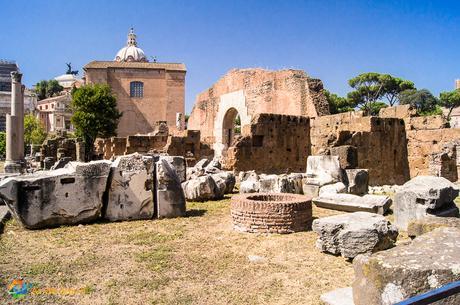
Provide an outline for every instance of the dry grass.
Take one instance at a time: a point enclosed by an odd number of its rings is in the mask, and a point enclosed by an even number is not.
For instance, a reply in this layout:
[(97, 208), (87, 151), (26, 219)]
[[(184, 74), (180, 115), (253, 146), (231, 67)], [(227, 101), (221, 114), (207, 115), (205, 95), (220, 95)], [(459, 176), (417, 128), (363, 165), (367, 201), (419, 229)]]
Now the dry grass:
[[(320, 253), (315, 247), (316, 234), (310, 231), (286, 235), (269, 235), (247, 234), (233, 231), (229, 214), (229, 199), (216, 202), (188, 203), (188, 217), (174, 219), (93, 224), (36, 231), (25, 230), (14, 221), (9, 222), (0, 238), (0, 280), (3, 287), (19, 276), (39, 288), (79, 288), (79, 295), (28, 295), (22, 300), (13, 300), (7, 293), (5, 288), (0, 290), (0, 304), (203, 304), (320, 304), (319, 297), (322, 293), (352, 284), (353, 275), (352, 265), (343, 258)], [(337, 214), (333, 211), (314, 208), (314, 217), (320, 217)], [(260, 261), (252, 262), (247, 258), (251, 255), (263, 257)]]

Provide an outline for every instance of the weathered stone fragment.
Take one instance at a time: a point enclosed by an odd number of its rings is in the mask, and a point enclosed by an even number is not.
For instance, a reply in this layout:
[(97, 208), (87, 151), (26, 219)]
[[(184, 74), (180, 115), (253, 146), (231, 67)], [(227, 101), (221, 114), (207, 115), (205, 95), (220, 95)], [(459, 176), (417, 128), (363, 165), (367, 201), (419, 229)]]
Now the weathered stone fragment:
[(350, 287), (346, 287), (344, 288), (339, 288), (321, 295), (320, 300), (327, 305), (354, 305), (353, 298), (352, 288)]
[(215, 180), (209, 175), (201, 176), (194, 179), (189, 180), (181, 184), (183, 189), (186, 199), (192, 201), (204, 201), (216, 199), (223, 197), (223, 193), (216, 184)]
[(407, 231), (409, 237), (415, 237), (432, 231), (437, 228), (444, 227), (451, 227), (460, 228), (460, 218), (454, 217), (443, 217), (427, 216), (420, 219), (413, 220), (409, 223)]
[(319, 188), (319, 195), (320, 197), (324, 195), (329, 194), (345, 193), (347, 189), (347, 187), (341, 182), (337, 182), (337, 183), (325, 185)]
[(320, 186), (306, 183), (306, 178), (304, 178), (303, 181), (302, 188), (303, 194), (311, 198), (317, 197), (319, 194)]
[(316, 245), (322, 252), (326, 252), (352, 259), (359, 254), (370, 253), (386, 249), (391, 248), (394, 244), (398, 235), (397, 229), (386, 220), (384, 216), (366, 212), (351, 213), (327, 217), (314, 220), (312, 228), (319, 236), (317, 240)]
[(235, 175), (231, 172), (227, 171), (223, 171), (216, 174), (211, 175), (212, 178), (216, 181), (220, 179), (223, 180), (225, 185), (224, 194), (231, 194), (233, 191), (236, 181)]
[(338, 194), (328, 193), (319, 197), (313, 198), (313, 203), (317, 206), (323, 208), (332, 209), (341, 211), (352, 212), (362, 211), (380, 214), (383, 215), (388, 209), (391, 205), (392, 201), (391, 201), (390, 197), (382, 195), (366, 195), (361, 197), (356, 195), (348, 194)]
[(303, 178), (304, 174), (300, 173), (292, 173), (287, 176), (289, 187), (289, 193), (299, 194), (303, 194)]
[(184, 157), (180, 156), (161, 156), (158, 158), (166, 160), (175, 170), (180, 179), (181, 183), (187, 180), (187, 170), (186, 161)]
[(346, 174), (348, 186), (348, 190), (347, 188), (348, 193), (358, 195), (362, 195), (367, 194), (368, 190), (368, 185), (369, 177), (368, 170), (366, 169), (347, 169), (345, 170)]
[(11, 215), (11, 214), (7, 206), (3, 205), (0, 205), (0, 233), (4, 232), (3, 231), (4, 226), (7, 220), (10, 219)]
[(196, 163), (194, 167), (198, 169), (205, 169), (205, 167), (209, 164), (209, 160), (207, 159), (202, 159)]
[[(410, 244), (400, 245), (391, 249), (370, 255), (358, 255), (353, 262), (355, 273), (355, 280), (353, 284), (353, 297), (356, 305), (389, 305), (442, 286), (451, 282), (460, 280), (460, 235), (460, 230), (456, 228), (438, 228), (431, 232), (422, 235), (413, 240)], [(460, 293), (435, 303), (441, 305), (451, 305), (460, 304)]]
[(342, 176), (342, 172), (339, 161), (338, 156), (322, 155), (324, 156), (309, 156), (307, 160), (307, 172), (306, 170), (307, 177), (306, 184), (311, 184), (320, 186), (337, 182), (341, 181)]
[(260, 185), (259, 192), (270, 193), (290, 193), (291, 189), (289, 181), (287, 175), (260, 175), (259, 178), (259, 183)]
[(252, 172), (248, 174), (250, 175), (246, 175), (242, 178), (246, 179), (240, 182), (240, 188), (239, 186), (240, 193), (254, 193), (259, 192), (260, 186), (259, 180), (259, 176), (254, 172)]
[(205, 170), (206, 173), (212, 174), (220, 172), (222, 168), (222, 166), (218, 158), (215, 158), (207, 164), (204, 170)]
[(51, 168), (51, 170), (59, 169), (64, 167), (67, 164), (72, 161), (72, 158), (70, 157), (61, 157)]
[(338, 156), (339, 160), (340, 166), (343, 169), (349, 169), (356, 168), (358, 165), (358, 154), (357, 149), (355, 146), (347, 145), (340, 145), (342, 146), (332, 147), (330, 149), (330, 154), (334, 156)]
[(181, 186), (181, 179), (172, 165), (165, 159), (160, 158), (160, 160), (156, 162), (156, 190), (155, 194), (156, 214), (157, 218), (167, 218), (185, 216), (186, 212), (186, 206), (184, 192)]
[(458, 188), (452, 183), (446, 179), (441, 177), (425, 176), (417, 176), (406, 183), (395, 193), (395, 203), (393, 208), (395, 217), (395, 224), (399, 229), (406, 230), (408, 225), (411, 220), (419, 219), (429, 215), (448, 216), (458, 217), (458, 209), (452, 201), (458, 196), (459, 192)]
[(148, 219), (152, 218), (154, 213), (153, 192), (153, 180), (154, 160), (153, 156), (143, 156), (137, 153), (119, 157), (112, 163), (111, 172), (108, 184), (108, 192), (104, 218), (113, 221), (139, 219)]
[(111, 163), (107, 161), (97, 161), (88, 163), (72, 162), (61, 169), (8, 178), (0, 182), (0, 197), (6, 202), (15, 218), (27, 228), (34, 229), (75, 224), (92, 221), (100, 217), (103, 200), (103, 195), (105, 191)]
[(55, 158), (53, 157), (45, 157), (43, 163), (43, 169), (48, 170), (52, 168), (52, 167), (55, 163)]

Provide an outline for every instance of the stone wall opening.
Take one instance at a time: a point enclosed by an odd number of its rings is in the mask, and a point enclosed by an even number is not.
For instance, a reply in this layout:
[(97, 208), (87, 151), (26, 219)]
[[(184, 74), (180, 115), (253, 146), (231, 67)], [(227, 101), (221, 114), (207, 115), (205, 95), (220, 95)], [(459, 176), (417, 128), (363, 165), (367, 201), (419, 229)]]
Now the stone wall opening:
[(241, 123), (240, 117), (237, 110), (233, 108), (228, 109), (225, 115), (223, 120), (222, 131), (222, 142), (225, 146), (224, 145), (224, 149), (233, 146), (235, 141), (235, 137), (241, 135)]

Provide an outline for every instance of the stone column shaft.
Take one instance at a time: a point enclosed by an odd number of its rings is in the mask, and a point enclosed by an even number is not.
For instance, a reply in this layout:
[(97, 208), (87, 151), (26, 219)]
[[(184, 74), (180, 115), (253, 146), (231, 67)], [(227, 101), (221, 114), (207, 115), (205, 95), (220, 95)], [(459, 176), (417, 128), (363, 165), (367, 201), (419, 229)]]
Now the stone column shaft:
[(19, 131), (15, 128), (17, 125), (17, 118), (18, 117), (7, 114), (6, 117), (6, 148), (7, 146), (6, 153), (6, 161), (9, 162), (7, 161), (13, 162), (19, 158), (19, 156), (16, 149), (15, 148), (18, 141), (17, 132)]
[(5, 172), (22, 172), (24, 163), (24, 95), (23, 97), (24, 88), (21, 83), (22, 74), (15, 71), (11, 73), (12, 84), (11, 99), (11, 115), (7, 115), (6, 128), (7, 139), (6, 144), (6, 155)]

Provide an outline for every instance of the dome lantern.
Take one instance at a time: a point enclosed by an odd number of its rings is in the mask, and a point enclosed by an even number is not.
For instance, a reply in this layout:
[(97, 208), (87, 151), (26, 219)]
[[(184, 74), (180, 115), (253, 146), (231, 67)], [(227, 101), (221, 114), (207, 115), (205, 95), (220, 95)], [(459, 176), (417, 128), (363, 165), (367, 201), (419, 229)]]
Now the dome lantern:
[(147, 58), (144, 53), (143, 50), (137, 47), (136, 35), (133, 28), (131, 28), (128, 34), (127, 45), (118, 51), (114, 60), (120, 62), (148, 62)]

